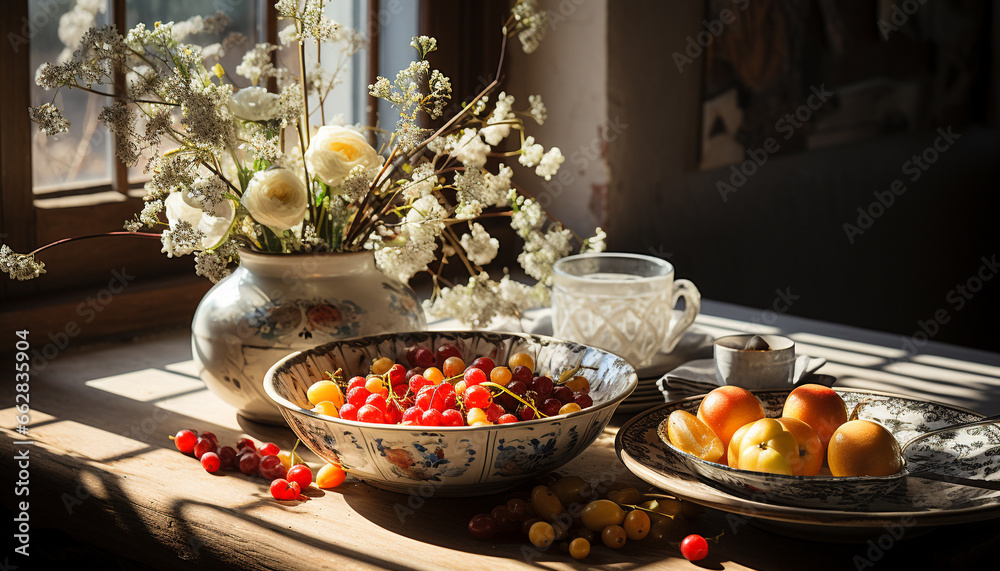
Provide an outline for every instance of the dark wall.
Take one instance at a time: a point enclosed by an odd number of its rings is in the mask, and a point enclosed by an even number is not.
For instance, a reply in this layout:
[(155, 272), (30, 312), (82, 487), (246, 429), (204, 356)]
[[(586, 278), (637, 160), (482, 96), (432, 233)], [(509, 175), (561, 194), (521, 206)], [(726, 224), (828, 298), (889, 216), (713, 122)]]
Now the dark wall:
[[(936, 340), (1000, 351), (1000, 279), (977, 281), (999, 275), (991, 261), (1000, 258), (997, 205), (1000, 132), (978, 125), (951, 129), (959, 136), (917, 180), (902, 169), (909, 159), (933, 145), (940, 134), (931, 130), (886, 137), (819, 150), (772, 156), (734, 192), (721, 196), (717, 181), (732, 182), (730, 167), (699, 172), (701, 61), (679, 72), (670, 55), (684, 48), (686, 38), (704, 29), (700, 2), (616, 1), (609, 9), (609, 117), (630, 126), (608, 148), (611, 169), (609, 248), (658, 255), (673, 261), (681, 277), (691, 278), (708, 298), (762, 308), (783, 307), (782, 297), (791, 297), (788, 313), (901, 334), (900, 343), (924, 329)], [(891, 183), (899, 178), (907, 188), (883, 209), (873, 193), (880, 192), (888, 203)], [(859, 207), (877, 215), (866, 229), (859, 225)], [(847, 237), (845, 222), (863, 231)], [(981, 290), (960, 292), (958, 286)]]

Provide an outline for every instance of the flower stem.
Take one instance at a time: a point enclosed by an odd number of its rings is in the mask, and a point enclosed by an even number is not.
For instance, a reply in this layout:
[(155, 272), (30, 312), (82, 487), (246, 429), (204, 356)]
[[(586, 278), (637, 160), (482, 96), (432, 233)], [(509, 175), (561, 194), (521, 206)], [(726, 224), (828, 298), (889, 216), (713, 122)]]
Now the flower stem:
[(50, 248), (64, 243), (102, 237), (115, 236), (130, 236), (161, 239), (161, 234), (157, 233), (118, 231), (110, 232), (93, 234), (77, 236), (61, 239), (42, 246), (27, 254), (27, 256), (31, 256)]

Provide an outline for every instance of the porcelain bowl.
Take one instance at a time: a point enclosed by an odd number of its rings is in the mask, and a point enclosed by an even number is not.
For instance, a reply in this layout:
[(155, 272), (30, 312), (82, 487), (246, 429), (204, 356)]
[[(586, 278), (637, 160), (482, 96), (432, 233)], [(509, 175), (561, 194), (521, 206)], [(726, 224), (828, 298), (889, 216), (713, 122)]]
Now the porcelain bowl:
[[(682, 451), (668, 441), (665, 418), (657, 429), (661, 441), (697, 475), (711, 485), (724, 488), (733, 493), (752, 500), (813, 508), (852, 508), (868, 504), (875, 498), (890, 493), (901, 484), (908, 472), (906, 461), (900, 471), (889, 476), (871, 477), (834, 477), (824, 468), (826, 475), (808, 476), (792, 476), (736, 469), (720, 464), (706, 461)], [(890, 396), (839, 389), (834, 389), (844, 400), (850, 413), (860, 402), (859, 418), (878, 422), (887, 428), (901, 444), (921, 431), (924, 410), (903, 410), (909, 420), (902, 423), (899, 401)], [(791, 390), (770, 391), (751, 391), (760, 399), (767, 417), (780, 418), (785, 400)], [(667, 404), (668, 408), (696, 413), (703, 396), (697, 396)], [(928, 408), (929, 415), (935, 412)]]
[[(513, 333), (436, 331), (387, 334), (332, 342), (287, 356), (272, 367), (264, 380), (265, 393), (274, 401), (291, 428), (307, 447), (328, 462), (340, 462), (351, 474), (377, 487), (402, 493), (418, 493), (423, 496), (470, 496), (496, 493), (557, 468), (573, 459), (599, 436), (619, 404), (637, 387), (637, 373), (624, 359), (600, 349), (547, 337)], [(535, 357), (536, 369), (557, 379), (561, 372), (581, 365), (577, 373), (589, 379), (593, 406), (574, 413), (502, 425), (474, 427), (427, 427), (373, 424), (334, 418), (311, 411), (305, 393), (311, 384), (324, 378), (323, 373), (341, 368), (348, 377), (365, 372), (374, 358), (388, 357), (405, 364), (405, 348), (415, 345), (433, 350), (443, 344), (454, 344), (468, 361), (483, 355), (504, 363), (511, 354), (525, 351)]]

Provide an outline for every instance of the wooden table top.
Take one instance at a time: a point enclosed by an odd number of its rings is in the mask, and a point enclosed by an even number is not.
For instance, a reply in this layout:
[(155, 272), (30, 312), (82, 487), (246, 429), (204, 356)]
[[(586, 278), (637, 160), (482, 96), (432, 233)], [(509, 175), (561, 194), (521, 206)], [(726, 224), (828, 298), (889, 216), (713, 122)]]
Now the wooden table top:
[[(2, 384), (0, 409), (2, 504), (16, 517), (27, 499), (30, 519), (30, 559), (12, 551), (0, 555), (0, 563), (32, 568), (39, 559), (71, 561), (74, 556), (91, 557), (59, 539), (66, 536), (134, 563), (139, 568), (341, 569), (348, 568), (429, 569), (521, 568), (529, 565), (555, 569), (587, 567), (681, 569), (696, 568), (673, 547), (630, 544), (618, 552), (596, 545), (587, 559), (579, 563), (555, 549), (527, 559), (518, 541), (487, 542), (473, 539), (465, 528), (470, 517), (501, 503), (503, 495), (460, 499), (412, 497), (379, 490), (352, 478), (336, 489), (310, 492), (310, 500), (287, 506), (272, 500), (265, 481), (235, 473), (208, 474), (194, 458), (177, 453), (167, 436), (185, 428), (216, 433), (224, 445), (246, 435), (290, 449), (296, 439), (291, 431), (247, 422), (205, 388), (194, 370), (187, 331), (175, 331), (119, 343), (66, 350), (42, 369), (31, 370), (28, 435), (16, 433), (14, 378)], [(802, 353), (831, 359), (822, 372), (838, 376), (838, 386), (868, 388), (931, 398), (990, 414), (1000, 412), (1000, 355), (931, 343), (908, 355), (900, 337), (781, 316), (771, 324), (754, 330), (792, 334)], [(709, 509), (692, 521), (677, 521), (683, 532), (723, 537), (698, 566), (711, 569), (827, 569), (966, 568), (1000, 550), (998, 521), (936, 528), (918, 537), (894, 540), (884, 534), (869, 543), (835, 543), (786, 537), (749, 525), (733, 526), (724, 513)], [(597, 441), (559, 472), (586, 475), (617, 467), (620, 478), (646, 491), (650, 487), (624, 469), (614, 452), (614, 434), (630, 415), (617, 415)], [(716, 336), (761, 323), (759, 311), (708, 302), (696, 324)], [(29, 496), (15, 496), (16, 481), (24, 476), (11, 457), (29, 449)], [(43, 345), (43, 333), (31, 332), (32, 346)], [(306, 452), (303, 457), (317, 469), (317, 458)]]

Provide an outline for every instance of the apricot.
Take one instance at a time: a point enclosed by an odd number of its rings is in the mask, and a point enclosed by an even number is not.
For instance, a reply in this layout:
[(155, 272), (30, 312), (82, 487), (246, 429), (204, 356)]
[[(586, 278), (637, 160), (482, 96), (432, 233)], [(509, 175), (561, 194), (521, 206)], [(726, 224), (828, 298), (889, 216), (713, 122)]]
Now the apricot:
[(799, 419), (809, 425), (816, 433), (823, 447), (824, 453), (833, 434), (839, 426), (846, 422), (848, 417), (846, 406), (842, 398), (831, 388), (816, 384), (804, 384), (791, 391), (784, 404), (782, 417)]
[(797, 476), (815, 476), (820, 472), (824, 458), (824, 448), (815, 430), (803, 421), (794, 418), (782, 417), (775, 420), (783, 425), (784, 429), (793, 435), (798, 445), (798, 458), (792, 461), (793, 474)]
[(717, 462), (723, 457), (725, 450), (720, 439), (706, 424), (690, 413), (680, 410), (674, 410), (667, 419), (668, 428), (667, 432), (668, 438), (672, 444), (683, 451), (710, 462)]
[(854, 420), (842, 424), (833, 434), (829, 444), (827, 458), (831, 473), (836, 477), (859, 476), (887, 476), (899, 472), (903, 467), (903, 462), (900, 445), (893, 435), (880, 424), (866, 420)]
[(697, 418), (709, 426), (722, 442), (724, 450), (728, 450), (729, 443), (738, 429), (748, 423), (764, 418), (766, 414), (758, 398), (746, 389), (731, 385), (725, 385), (717, 388), (708, 393), (702, 400), (697, 413)]

